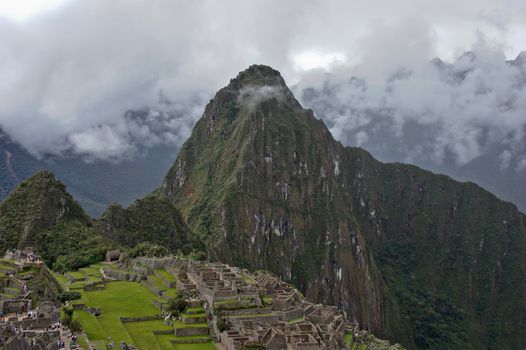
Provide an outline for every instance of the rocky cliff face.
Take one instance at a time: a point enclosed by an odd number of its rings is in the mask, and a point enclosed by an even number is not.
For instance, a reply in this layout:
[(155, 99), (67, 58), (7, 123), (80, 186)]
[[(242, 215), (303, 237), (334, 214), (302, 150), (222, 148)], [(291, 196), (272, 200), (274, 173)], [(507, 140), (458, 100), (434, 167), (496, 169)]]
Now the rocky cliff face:
[(334, 140), (322, 121), (315, 118), (312, 111), (303, 109), (286, 86), (278, 72), (266, 66), (252, 66), (234, 79), (211, 100), (164, 181), (161, 190), (179, 208), (195, 235), (206, 243), (210, 255), (215, 259), (254, 269), (265, 268), (296, 284), (311, 299), (337, 305), (364, 327), (412, 348), (524, 348), (526, 344), (523, 334), (526, 330), (526, 228), (525, 217), (511, 204), (503, 202), (475, 185), (459, 183), (412, 166), (380, 163), (362, 149), (344, 147)]

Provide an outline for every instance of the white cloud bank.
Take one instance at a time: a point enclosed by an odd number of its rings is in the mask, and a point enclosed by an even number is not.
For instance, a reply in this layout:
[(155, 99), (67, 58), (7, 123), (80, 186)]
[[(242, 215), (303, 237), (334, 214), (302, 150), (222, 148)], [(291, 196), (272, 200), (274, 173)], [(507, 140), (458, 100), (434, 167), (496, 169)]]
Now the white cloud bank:
[[(139, 149), (162, 143), (180, 144), (185, 140), (207, 100), (237, 72), (254, 63), (268, 64), (281, 71), (289, 84), (297, 84), (296, 91), (300, 96), (304, 88), (330, 89), (305, 102), (314, 104), (337, 137), (346, 143), (366, 146), (376, 139), (371, 128), (407, 135), (408, 125), (437, 125), (432, 144), (417, 140), (405, 153), (406, 157), (427, 153), (439, 163), (451, 153), (459, 165), (484, 152), (486, 138), (499, 138), (523, 124), (526, 109), (522, 83), (516, 80), (517, 69), (504, 63), (505, 57), (515, 57), (526, 41), (526, 6), (523, 1), (503, 0), (426, 1), (418, 0), (352, 2), (331, 0), (303, 1), (255, 1), (71, 0), (58, 9), (22, 22), (0, 17), (0, 126), (34, 154), (73, 152), (92, 158), (118, 160), (132, 157)], [(455, 63), (441, 72), (427, 62), (436, 55)], [(509, 146), (510, 157), (502, 156), (504, 165), (520, 167), (522, 161), (513, 147)], [(476, 60), (454, 58), (474, 46)], [(459, 82), (447, 81), (469, 68), (471, 73)], [(137, 114), (125, 114), (129, 110), (144, 111)], [(381, 129), (382, 122), (390, 127)], [(165, 98), (159, 99), (160, 90)]]

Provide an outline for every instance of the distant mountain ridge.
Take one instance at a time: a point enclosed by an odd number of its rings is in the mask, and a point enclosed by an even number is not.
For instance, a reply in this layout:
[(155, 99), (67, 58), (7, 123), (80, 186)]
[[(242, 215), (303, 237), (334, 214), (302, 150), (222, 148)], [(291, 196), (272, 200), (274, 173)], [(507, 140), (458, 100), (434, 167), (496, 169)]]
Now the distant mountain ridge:
[[(503, 199), (513, 202), (522, 212), (526, 212), (526, 123), (523, 102), (526, 91), (526, 50), (512, 60), (500, 61), (501, 57), (493, 58), (490, 64), (480, 57), (485, 53), (466, 52), (457, 59), (449, 63), (436, 58), (427, 64), (426, 71), (431, 76), (422, 76), (409, 70), (403, 70), (385, 85), (380, 87), (374, 81), (353, 77), (347, 79), (335, 73), (327, 73), (318, 84), (297, 87), (293, 90), (299, 97), (303, 105), (313, 109), (344, 145), (358, 145), (366, 149), (378, 159), (384, 162), (401, 162), (413, 164), (434, 172), (446, 174), (460, 181), (473, 181)], [(419, 83), (411, 82), (412, 75), (423, 81), (423, 96), (417, 96), (416, 92), (399, 101), (399, 94), (409, 93), (403, 87), (416, 89)], [(395, 105), (383, 105), (383, 99), (375, 100), (382, 88), (394, 90), (393, 95), (387, 92), (379, 95)], [(516, 127), (502, 133), (498, 125), (510, 123)], [(467, 160), (457, 161), (461, 153), (466, 153)], [(465, 90), (474, 95), (459, 96)], [(502, 76), (503, 82), (489, 77)], [(425, 88), (431, 85), (435, 91)], [(484, 105), (485, 100), (492, 101)], [(430, 96), (434, 91), (437, 96)]]
[(175, 202), (194, 234), (205, 242), (211, 258), (253, 269), (266, 268), (298, 286), (312, 300), (337, 305), (363, 326), (409, 348), (434, 349), (453, 348), (474, 349), (487, 348), (514, 349), (526, 347), (526, 233), (526, 219), (513, 204), (504, 202), (472, 183), (459, 183), (446, 176), (433, 174), (411, 165), (380, 163), (361, 148), (344, 147), (334, 139), (323, 123), (298, 103), (277, 71), (265, 66), (252, 66), (236, 77), (211, 100), (167, 175), (160, 190)]
[(133, 160), (124, 160), (118, 163), (96, 160), (88, 162), (80, 155), (47, 156), (38, 160), (17, 143), (11, 140), (9, 136), (0, 130), (0, 200), (4, 199), (18, 184), (27, 179), (40, 170), (50, 170), (62, 181), (68, 186), (69, 190), (92, 217), (99, 217), (110, 203), (117, 202), (124, 205), (129, 205), (136, 199), (143, 196), (158, 187), (161, 179), (175, 159), (178, 150), (176, 146), (162, 145), (153, 147), (143, 154), (137, 155)]

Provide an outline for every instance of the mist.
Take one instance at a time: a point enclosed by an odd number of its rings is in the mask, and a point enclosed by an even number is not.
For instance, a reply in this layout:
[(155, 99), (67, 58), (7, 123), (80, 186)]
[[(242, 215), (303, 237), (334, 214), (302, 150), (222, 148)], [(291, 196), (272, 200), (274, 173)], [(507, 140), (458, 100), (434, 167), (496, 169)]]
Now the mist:
[[(449, 1), (441, 2), (407, 0), (396, 2), (370, 1), (366, 4), (340, 1), (229, 1), (223, 2), (203, 1), (71, 0), (55, 10), (20, 21), (0, 16), (0, 127), (35, 156), (70, 153), (81, 155), (88, 161), (98, 159), (117, 162), (134, 157), (145, 149), (164, 144), (179, 146), (185, 141), (208, 100), (237, 73), (254, 63), (267, 64), (280, 71), (299, 99), (325, 121), (336, 138), (348, 145), (372, 147), (374, 154), (387, 160), (424, 161), (439, 164), (450, 160), (460, 167), (488, 151), (490, 145), (505, 140), (506, 146), (499, 154), (501, 169), (526, 169), (526, 161), (520, 147), (526, 115), (523, 62), (508, 63), (520, 53), (526, 37), (526, 5), (518, 1)], [(398, 147), (374, 142), (385, 135)], [(462, 55), (469, 50), (474, 55)]]

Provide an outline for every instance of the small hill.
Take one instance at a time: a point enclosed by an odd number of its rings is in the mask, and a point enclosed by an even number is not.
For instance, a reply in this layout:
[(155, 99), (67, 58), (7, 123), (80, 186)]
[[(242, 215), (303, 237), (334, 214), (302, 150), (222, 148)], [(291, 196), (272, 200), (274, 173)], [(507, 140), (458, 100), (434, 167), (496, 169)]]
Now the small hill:
[(60, 222), (78, 221), (86, 225), (90, 220), (78, 203), (68, 194), (64, 185), (55, 179), (54, 175), (47, 171), (40, 171), (19, 185), (0, 205), (0, 252), (10, 249), (21, 248), (34, 245), (38, 233), (51, 228)]
[(132, 247), (143, 242), (147, 242), (163, 246), (174, 252), (178, 250), (188, 254), (193, 248), (202, 248), (202, 245), (197, 242), (190, 233), (188, 228), (183, 220), (181, 215), (172, 202), (165, 196), (161, 194), (151, 194), (136, 201), (126, 209), (117, 204), (111, 205), (103, 214), (97, 225), (100, 231), (109, 238), (122, 244)]
[(76, 268), (103, 259), (105, 252), (115, 244), (104, 238), (92, 228), (92, 222), (80, 206), (66, 190), (65, 185), (55, 179), (54, 175), (47, 171), (40, 171), (16, 187), (0, 205), (0, 255), (10, 249), (22, 249), (29, 246), (34, 248), (49, 266), (56, 267), (61, 264), (61, 269)]

